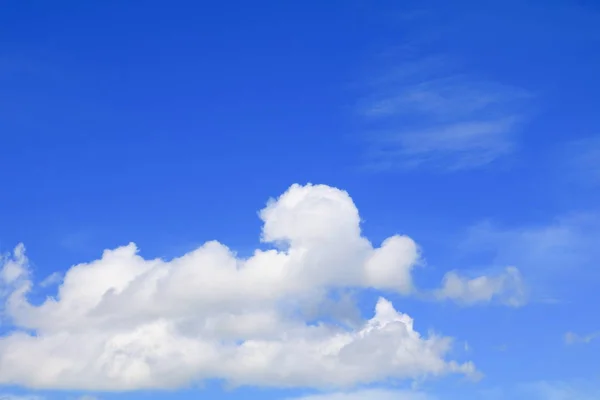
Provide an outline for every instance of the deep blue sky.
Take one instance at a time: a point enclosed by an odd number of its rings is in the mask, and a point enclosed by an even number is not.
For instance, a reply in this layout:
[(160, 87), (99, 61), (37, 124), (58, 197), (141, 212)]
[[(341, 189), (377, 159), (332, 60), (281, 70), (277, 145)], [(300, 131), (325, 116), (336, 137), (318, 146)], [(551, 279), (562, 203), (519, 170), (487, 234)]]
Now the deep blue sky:
[[(261, 224), (256, 212), (295, 183), (325, 184), (348, 191), (363, 218), (363, 233), (376, 245), (394, 233), (407, 234), (421, 246), (425, 263), (413, 273), (417, 287), (436, 288), (445, 272), (456, 269), (470, 276), (496, 273), (508, 265), (520, 268), (528, 294), (527, 304), (516, 308), (493, 303), (472, 307), (390, 295), (397, 309), (412, 316), (420, 333), (431, 328), (470, 343), (468, 356), (486, 376), (480, 383), (465, 383), (455, 376), (424, 383), (423, 391), (442, 400), (492, 398), (590, 399), (600, 391), (598, 360), (600, 339), (584, 340), (600, 330), (596, 314), (600, 233), (600, 3), (592, 0), (522, 1), (247, 1), (197, 2), (176, 0), (135, 2), (6, 1), (0, 9), (0, 141), (1, 147), (0, 252), (7, 252), (24, 242), (36, 283), (73, 265), (101, 258), (102, 251), (135, 242), (144, 258), (179, 256), (214, 238), (247, 257), (259, 244)], [(252, 398), (247, 390), (224, 392), (216, 385), (205, 390), (210, 398)], [(377, 291), (359, 293), (359, 308), (370, 318)], [(283, 399), (306, 392), (257, 391), (256, 398)], [(29, 298), (36, 304), (57, 291), (53, 286), (33, 290)], [(35, 387), (7, 387), (6, 393), (35, 393)], [(565, 344), (564, 335), (571, 331), (579, 335), (579, 343)], [(182, 398), (197, 398), (203, 389), (178, 392)], [(71, 393), (48, 391), (47, 398), (63, 398)], [(134, 394), (112, 395), (98, 393), (99, 398), (129, 398)], [(174, 394), (158, 392), (152, 398), (173, 398)]]

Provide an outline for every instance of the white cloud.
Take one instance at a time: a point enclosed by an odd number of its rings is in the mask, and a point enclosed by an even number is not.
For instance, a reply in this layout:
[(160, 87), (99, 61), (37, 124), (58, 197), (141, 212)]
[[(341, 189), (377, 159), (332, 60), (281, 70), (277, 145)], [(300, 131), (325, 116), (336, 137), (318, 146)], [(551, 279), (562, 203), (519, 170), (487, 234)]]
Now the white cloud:
[(289, 400), (434, 400), (434, 397), (428, 394), (421, 392), (405, 390), (394, 390), (372, 389), (370, 390), (364, 390), (349, 392), (339, 392), (313, 395), (292, 399)]
[(62, 280), (62, 274), (59, 272), (54, 272), (48, 276), (41, 281), (39, 285), (42, 287), (47, 287), (52, 286), (58, 283)]
[(565, 343), (570, 345), (573, 344), (581, 343), (586, 344), (591, 342), (596, 339), (600, 338), (600, 332), (595, 332), (590, 334), (584, 335), (579, 335), (573, 332), (567, 332), (565, 335)]
[(28, 274), (28, 262), (25, 253), (25, 246), (22, 244), (17, 245), (12, 254), (6, 255), (0, 257), (0, 264), (2, 267), (0, 270), (0, 285), (5, 287), (8, 286), (13, 285)]
[(448, 272), (444, 277), (442, 287), (435, 292), (435, 297), (440, 300), (449, 299), (467, 305), (496, 301), (503, 304), (515, 307), (522, 306), (526, 300), (526, 296), (525, 287), (520, 273), (518, 269), (514, 267), (507, 267), (502, 273), (495, 275), (483, 275), (470, 279), (460, 275), (455, 271)]
[[(223, 244), (212, 241), (173, 260), (143, 259), (134, 244), (105, 251), (100, 259), (71, 267), (65, 274), (56, 296), (39, 305), (30, 304), (26, 297), (33, 284), (24, 272), (17, 274), (27, 278), (9, 279), (11, 290), (6, 302), (6, 310), (15, 325), (14, 331), (0, 338), (0, 384), (15, 384), (29, 387), (92, 390), (125, 390), (145, 388), (171, 388), (210, 378), (224, 379), (234, 385), (330, 388), (345, 387), (390, 379), (419, 378), (450, 373), (478, 376), (473, 363), (459, 363), (444, 359), (453, 344), (451, 338), (435, 335), (423, 336), (414, 330), (412, 318), (396, 311), (390, 302), (382, 298), (377, 302), (374, 317), (351, 329), (331, 323), (308, 324), (304, 309), (328, 301), (329, 291), (347, 287), (384, 289), (403, 294), (415, 292), (410, 270), (419, 262), (418, 246), (407, 236), (391, 236), (377, 248), (361, 235), (358, 210), (346, 192), (323, 185), (294, 185), (279, 198), (271, 201), (259, 214), (263, 222), (262, 241), (277, 244), (278, 250), (256, 250), (250, 258), (240, 258)], [(18, 247), (10, 261), (12, 270), (27, 271), (24, 247)]]

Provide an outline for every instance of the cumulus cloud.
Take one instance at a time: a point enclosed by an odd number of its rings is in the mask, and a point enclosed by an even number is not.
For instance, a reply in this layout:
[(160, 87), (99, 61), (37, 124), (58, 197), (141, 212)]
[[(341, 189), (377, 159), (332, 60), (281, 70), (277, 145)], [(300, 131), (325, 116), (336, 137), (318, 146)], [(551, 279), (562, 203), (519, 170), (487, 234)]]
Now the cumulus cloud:
[(450, 299), (465, 305), (472, 305), (478, 303), (486, 303), (494, 301), (507, 305), (515, 307), (522, 306), (526, 300), (526, 294), (525, 289), (521, 275), (518, 269), (514, 267), (507, 267), (502, 273), (488, 276), (484, 275), (469, 279), (468, 277), (461, 276), (455, 271), (448, 272), (444, 277), (442, 287), (435, 292), (435, 298), (442, 300)]
[(33, 284), (29, 278), (24, 247), (19, 245), (11, 258), (4, 262), (2, 278), (9, 289), (4, 306), (14, 325), (13, 331), (0, 338), (0, 384), (13, 384), (45, 389), (126, 390), (145, 388), (173, 388), (210, 378), (223, 379), (234, 385), (329, 388), (347, 387), (390, 379), (407, 379), (458, 372), (474, 377), (479, 374), (471, 362), (461, 363), (446, 359), (453, 339), (435, 334), (423, 335), (414, 329), (412, 317), (397, 311), (389, 300), (379, 298), (373, 317), (352, 328), (337, 323), (334, 317), (311, 323), (305, 313), (306, 306), (328, 302), (332, 291), (345, 288), (371, 288), (408, 294), (415, 291), (410, 272), (419, 260), (419, 249), (410, 237), (397, 235), (387, 238), (378, 248), (361, 235), (359, 212), (347, 192), (323, 185), (293, 185), (279, 198), (270, 200), (259, 215), (263, 222), (261, 241), (275, 246), (271, 249), (257, 250), (250, 257), (241, 258), (223, 244), (213, 241), (172, 260), (143, 259), (134, 243), (104, 252), (100, 259), (74, 266), (67, 270), (55, 296), (38, 305), (28, 302), (27, 295)]

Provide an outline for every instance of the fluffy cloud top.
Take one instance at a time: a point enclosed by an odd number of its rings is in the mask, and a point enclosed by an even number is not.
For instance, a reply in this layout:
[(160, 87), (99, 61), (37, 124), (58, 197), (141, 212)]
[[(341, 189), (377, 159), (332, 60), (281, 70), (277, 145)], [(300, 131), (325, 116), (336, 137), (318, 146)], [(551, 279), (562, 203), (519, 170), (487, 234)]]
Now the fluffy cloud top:
[(101, 259), (71, 267), (66, 273), (56, 295), (39, 305), (30, 304), (26, 296), (34, 284), (29, 277), (24, 247), (18, 246), (13, 256), (4, 262), (0, 276), (5, 290), (5, 310), (15, 329), (0, 339), (0, 383), (21, 385), (30, 387), (99, 390), (128, 390), (144, 388), (172, 388), (210, 378), (224, 379), (234, 385), (252, 385), (325, 388), (346, 387), (389, 379), (418, 378), (449, 373), (476, 374), (474, 364), (445, 360), (451, 345), (451, 338), (434, 335), (424, 336), (414, 330), (412, 317), (398, 312), (387, 299), (379, 298), (372, 318), (353, 328), (344, 327), (330, 317), (329, 322), (309, 323), (305, 307), (328, 302), (331, 291), (348, 287), (383, 289), (409, 295), (414, 289), (410, 272), (419, 260), (418, 246), (407, 236), (391, 236), (376, 248), (361, 234), (358, 210), (346, 192), (323, 185), (293, 185), (280, 198), (270, 201), (259, 214), (263, 221), (262, 240), (275, 245), (275, 249), (255, 251), (251, 257), (241, 258), (223, 244), (214, 241), (173, 260), (143, 259), (134, 244), (103, 252)]

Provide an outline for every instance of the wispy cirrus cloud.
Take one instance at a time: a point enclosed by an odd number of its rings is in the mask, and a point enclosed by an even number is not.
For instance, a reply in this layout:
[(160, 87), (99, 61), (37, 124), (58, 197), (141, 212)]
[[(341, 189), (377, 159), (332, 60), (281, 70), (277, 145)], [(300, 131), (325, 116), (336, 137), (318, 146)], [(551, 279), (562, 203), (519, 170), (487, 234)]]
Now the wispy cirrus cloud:
[(525, 384), (520, 386), (520, 392), (529, 396), (528, 399), (553, 400), (569, 400), (573, 399), (582, 400), (594, 400), (598, 398), (599, 390), (598, 385), (591, 382), (581, 382), (540, 381), (535, 383)]
[(26, 395), (6, 394), (0, 394), (0, 400), (44, 400), (44, 398), (40, 396), (34, 395)]
[(595, 332), (585, 335), (580, 335), (573, 332), (567, 332), (564, 339), (566, 344), (570, 345), (575, 344), (587, 344), (593, 341), (593, 340), (600, 339), (600, 331)]
[(436, 398), (423, 392), (405, 390), (383, 389), (366, 389), (349, 392), (339, 392), (311, 395), (287, 400), (433, 400)]
[(567, 147), (567, 167), (575, 181), (585, 184), (600, 185), (600, 135), (596, 135), (578, 139), (570, 143)]
[(459, 170), (483, 167), (512, 152), (516, 147), (516, 135), (525, 118), (524, 105), (533, 97), (527, 91), (465, 74), (450, 61), (445, 62), (443, 57), (432, 57), (427, 59), (399, 63), (398, 71), (374, 82), (371, 94), (362, 100), (359, 109), (369, 126), (367, 137), (368, 144), (367, 161), (369, 167), (379, 169), (422, 167), (447, 170)]
[[(600, 214), (593, 212), (585, 213), (581, 212), (565, 215), (543, 224), (506, 227), (500, 226), (488, 221), (480, 223), (470, 228), (465, 239), (460, 246), (469, 254), (477, 253), (489, 258), (490, 264), (498, 266), (511, 264), (517, 266), (528, 283), (536, 287), (538, 292), (556, 292), (559, 288), (576, 287), (580, 289), (581, 282), (598, 282), (600, 276), (597, 272), (597, 261), (600, 257), (600, 250), (597, 245), (600, 241)], [(534, 297), (542, 296), (547, 301), (552, 294), (537, 293)]]
[(597, 248), (597, 241), (600, 237), (600, 216), (596, 213), (574, 213), (554, 219), (546, 224), (532, 225), (517, 227), (504, 227), (496, 225), (489, 221), (482, 222), (472, 227), (469, 231), (464, 246), (492, 251), (499, 262), (510, 260), (518, 262), (526, 269), (534, 269), (538, 272), (544, 272), (552, 273), (566, 270), (572, 270), (578, 266), (589, 266), (600, 254)]
[(489, 390), (484, 390), (479, 398), (487, 400), (502, 400), (506, 399), (525, 400), (594, 400), (598, 399), (599, 388), (597, 382), (584, 380), (566, 381), (539, 380), (541, 381), (525, 382), (506, 387), (500, 387)]

